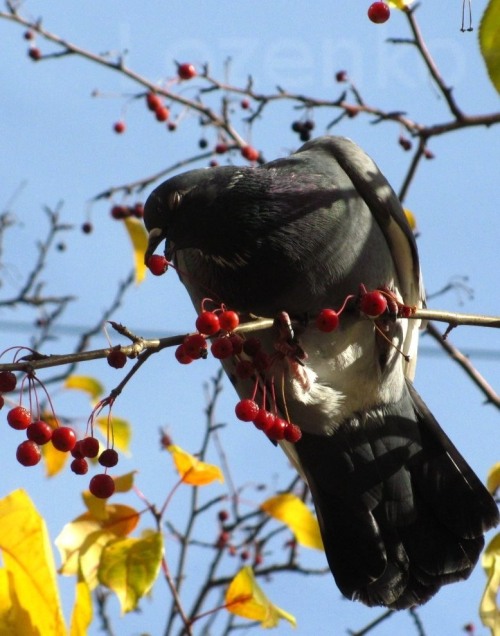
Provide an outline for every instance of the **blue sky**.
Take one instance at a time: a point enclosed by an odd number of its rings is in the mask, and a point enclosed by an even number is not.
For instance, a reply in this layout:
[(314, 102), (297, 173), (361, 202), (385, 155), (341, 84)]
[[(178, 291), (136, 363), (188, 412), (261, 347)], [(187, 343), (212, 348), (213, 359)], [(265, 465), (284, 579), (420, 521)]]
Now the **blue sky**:
[[(21, 223), (9, 233), (5, 251), (1, 298), (13, 295), (34, 260), (34, 244), (47, 228), (42, 206), (62, 204), (62, 219), (77, 228), (66, 237), (67, 250), (53, 254), (45, 276), (49, 293), (76, 293), (80, 298), (65, 313), (64, 324), (89, 326), (110, 302), (116, 283), (126, 277), (131, 267), (131, 252), (124, 229), (109, 217), (109, 204), (103, 201), (89, 208), (95, 231), (86, 237), (77, 230), (89, 212), (88, 201), (101, 190), (152, 174), (196, 150), (200, 134), (196, 116), (186, 116), (175, 133), (169, 133), (146, 112), (142, 102), (128, 99), (141, 90), (122, 76), (73, 56), (34, 64), (27, 56), (21, 28), (0, 20), (0, 127), (3, 150), (0, 156), (0, 208), (8, 207)], [(412, 47), (386, 44), (387, 37), (409, 37), (404, 18), (395, 11), (386, 25), (374, 25), (366, 19), (367, 2), (325, 2), (175, 1), (66, 3), (56, 0), (26, 3), (22, 11), (43, 17), (45, 28), (95, 52), (128, 50), (126, 64), (156, 82), (175, 75), (174, 60), (209, 64), (213, 75), (224, 78), (224, 61), (231, 56), (228, 81), (242, 86), (252, 74), (257, 91), (274, 91), (276, 86), (317, 97), (336, 98), (340, 90), (332, 75), (345, 68), (369, 104), (389, 110), (401, 110), (423, 124), (446, 122), (451, 117)], [(432, 301), (431, 307), (499, 315), (497, 270), (500, 230), (498, 179), (500, 137), (498, 129), (469, 129), (430, 140), (435, 159), (422, 164), (405, 202), (418, 218), (422, 266), (428, 292), (437, 291), (454, 276), (467, 275), (475, 298), (460, 298), (452, 293)], [(185, 368), (175, 363), (171, 350), (152, 358), (116, 404), (115, 415), (126, 416), (135, 426), (131, 458), (122, 460), (123, 471), (139, 467), (138, 484), (151, 500), (159, 502), (176, 481), (169, 458), (158, 450), (158, 427), (168, 426), (176, 442), (194, 452), (201, 441), (204, 403), (203, 384), (217, 369), (212, 360)], [(483, 480), (499, 454), (498, 414), (447, 358), (421, 355), (415, 384), (442, 425)], [(498, 97), (488, 79), (478, 50), (477, 33), (459, 33), (461, 4), (423, 2), (417, 14), (427, 42), (464, 113), (477, 114), (498, 110)], [(342, 600), (330, 576), (317, 579), (278, 577), (264, 586), (274, 602), (298, 616), (298, 634), (341, 633), (364, 625), (380, 613)], [(161, 279), (151, 278), (130, 293), (115, 318), (139, 333), (162, 335), (190, 331), (195, 315), (173, 271)], [(53, 538), (63, 525), (83, 510), (78, 495), (84, 483), (69, 473), (47, 482), (39, 468), (25, 470), (15, 462), (16, 433), (3, 430), (0, 457), (4, 469), (0, 497), (19, 486), (27, 489), (46, 518)], [(293, 475), (284, 457), (255, 432), (233, 421), (234, 394), (225, 386), (217, 419), (228, 422), (223, 441), (237, 481), (248, 483), (271, 481), (277, 488), (285, 486)], [(458, 635), (463, 624), (474, 621), (485, 577), (479, 566), (468, 583), (448, 586), (420, 612), (429, 634)], [(397, 191), (411, 158), (396, 144), (400, 131), (395, 124), (371, 125), (365, 116), (343, 120), (332, 132), (352, 137), (375, 159)], [(270, 159), (285, 155), (300, 144), (289, 126), (298, 115), (287, 104), (272, 107), (250, 132), (238, 122), (239, 130)], [(161, 583), (144, 605), (144, 615), (127, 617), (117, 630), (122, 634), (161, 633), (167, 592)], [(462, 328), (453, 332), (452, 341), (466, 348), (500, 352), (499, 331)], [(98, 376), (110, 389), (123, 376), (101, 361), (80, 367), (79, 371)], [(413, 632), (410, 618), (403, 613), (372, 632), (378, 636)], [(86, 417), (89, 406), (83, 397), (55, 394), (56, 405)], [(0, 349), (29, 341), (29, 332), (0, 331)], [(476, 361), (493, 386), (498, 388), (498, 359)], [(28, 310), (2, 311), (0, 321), (31, 321), (35, 315)], [(50, 346), (50, 352), (70, 351), (73, 340), (63, 335)], [(111, 125), (125, 113), (128, 130), (121, 136), (113, 134)], [(323, 133), (332, 113), (317, 112), (315, 133)], [(66, 609), (71, 605), (71, 584), (63, 584)], [(486, 2), (474, 4), (476, 26)], [(322, 565), (321, 555), (303, 555), (316, 565)], [(274, 633), (289, 633), (290, 627), (284, 623)], [(55, 48), (39, 41), (43, 53)], [(216, 142), (214, 132), (205, 132), (211, 144)], [(182, 495), (175, 500), (182, 514)], [(93, 345), (106, 346), (101, 337)]]

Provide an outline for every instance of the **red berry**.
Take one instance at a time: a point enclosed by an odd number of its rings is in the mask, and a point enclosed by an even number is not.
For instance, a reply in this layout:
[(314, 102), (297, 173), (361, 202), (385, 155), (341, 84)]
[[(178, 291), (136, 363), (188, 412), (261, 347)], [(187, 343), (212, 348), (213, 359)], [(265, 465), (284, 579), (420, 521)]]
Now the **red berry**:
[(205, 337), (201, 334), (191, 334), (185, 337), (183, 344), (184, 348), (187, 355), (193, 360), (202, 358), (206, 358), (207, 350), (207, 342)]
[(227, 152), (228, 150), (228, 146), (227, 144), (223, 142), (220, 142), (216, 144), (215, 148), (215, 152), (218, 154), (223, 154)]
[(110, 468), (115, 466), (118, 462), (119, 457), (117, 451), (113, 449), (108, 448), (103, 451), (99, 457), (98, 461), (102, 466)]
[(250, 101), (247, 99), (245, 98), (241, 100), (240, 105), (242, 109), (246, 109), (245, 110), (250, 108)]
[(111, 208), (110, 215), (116, 220), (121, 220), (129, 216), (129, 210), (126, 206), (120, 205), (116, 205)]
[(211, 346), (211, 352), (214, 357), (218, 359), (225, 359), (233, 355), (233, 348), (230, 338), (223, 336), (225, 337), (220, 337), (214, 340)]
[(21, 406), (16, 406), (18, 407), (14, 407), (8, 412), (7, 417), (8, 424), (13, 428), (17, 430), (24, 430), (28, 427), (31, 422), (31, 414), (29, 410)]
[(185, 349), (184, 344), (180, 344), (176, 349), (175, 352), (175, 356), (178, 362), (182, 364), (189, 364), (193, 362), (193, 358), (188, 355)]
[(236, 334), (232, 334), (228, 337), (233, 347), (233, 355), (239, 355), (243, 350), (243, 345), (244, 341), (242, 337), (240, 335)]
[(169, 109), (163, 106), (161, 106), (156, 109), (155, 110), (155, 114), (157, 121), (162, 122), (164, 122), (168, 120), (170, 113)]
[(51, 439), (52, 435), (52, 430), (51, 426), (47, 423), (41, 420), (30, 423), (26, 430), (27, 438), (32, 441), (39, 445), (47, 444)]
[(107, 356), (107, 361), (110, 366), (114, 368), (119, 369), (124, 367), (127, 361), (127, 357), (125, 353), (120, 349), (113, 349)]
[(237, 418), (242, 421), (249, 422), (253, 421), (257, 415), (259, 411), (259, 406), (254, 400), (250, 399), (243, 399), (236, 404), (235, 409), (235, 413)]
[(177, 71), (179, 78), (183, 80), (187, 80), (191, 79), (197, 75), (196, 69), (193, 64), (186, 63), (178, 64)]
[(243, 561), (245, 561), (249, 559), (250, 555), (248, 551), (249, 550), (242, 550), (240, 553), (240, 559)]
[(156, 111), (158, 108), (162, 107), (162, 103), (161, 98), (155, 93), (151, 92), (146, 94), (146, 101), (148, 109), (152, 111)]
[(35, 47), (30, 47), (29, 52), (28, 50), (28, 55), (32, 60), (37, 61), (41, 59), (42, 55), (42, 54), (39, 48)]
[(147, 266), (151, 273), (156, 276), (161, 276), (167, 271), (168, 267), (168, 262), (164, 255), (153, 255), (149, 257), (147, 262)]
[(54, 447), (58, 450), (64, 452), (68, 452), (72, 450), (76, 444), (77, 440), (76, 435), (73, 429), (65, 426), (61, 426), (53, 429), (51, 441)]
[(126, 129), (126, 125), (124, 121), (121, 120), (116, 122), (113, 126), (113, 130), (118, 134), (120, 134), (124, 133)]
[(255, 367), (251, 361), (243, 360), (239, 360), (236, 366), (235, 372), (238, 378), (242, 379), (246, 379), (250, 378), (254, 375), (255, 371)]
[(316, 319), (316, 325), (319, 330), (323, 332), (328, 333), (334, 331), (338, 327), (339, 323), (339, 315), (335, 310), (326, 308), (321, 310)]
[(366, 315), (371, 318), (375, 318), (381, 315), (387, 308), (387, 298), (380, 292), (376, 290), (365, 293), (361, 298), (360, 303), (360, 310)]
[(23, 36), (25, 40), (33, 40), (35, 37), (34, 31), (28, 30), (24, 32)]
[(255, 356), (261, 348), (261, 342), (258, 338), (254, 337), (250, 337), (244, 341), (243, 346), (243, 350), (245, 354), (251, 357)]
[(220, 326), (219, 319), (216, 314), (210, 311), (203, 311), (198, 317), (195, 324), (198, 331), (203, 334), (208, 335), (214, 335), (220, 330)]
[(224, 530), (222, 531), (221, 531), (217, 539), (216, 544), (217, 548), (222, 548), (229, 542), (230, 538), (230, 533)]
[(81, 229), (84, 234), (89, 234), (93, 231), (93, 227), (91, 223), (90, 222), (86, 222), (82, 224)]
[(168, 122), (167, 127), (168, 130), (171, 131), (171, 132), (176, 130), (177, 126), (178, 125), (174, 122)]
[(269, 369), (274, 359), (266, 352), (260, 349), (253, 357), (252, 361), (257, 371), (263, 372)]
[(73, 458), (78, 459), (82, 459), (85, 457), (82, 446), (82, 441), (84, 440), (78, 440), (75, 445), (71, 450), (70, 452)]
[(340, 83), (342, 82), (346, 82), (348, 77), (347, 73), (345, 70), (341, 70), (336, 73), (335, 76), (336, 81)]
[(256, 161), (259, 157), (259, 151), (254, 148), (251, 146), (246, 146), (241, 149), (241, 153), (244, 158), (250, 161)]
[(218, 518), (221, 523), (223, 523), (227, 521), (229, 517), (229, 514), (227, 510), (220, 510), (218, 513)]
[(275, 417), (273, 422), (271, 426), (266, 430), (267, 436), (274, 440), (281, 440), (285, 438), (285, 432), (288, 425), (287, 421), (279, 417)]
[(434, 153), (430, 150), (427, 148), (425, 148), (423, 153), (425, 158), (428, 159), (434, 159), (435, 157)]
[(87, 461), (83, 458), (76, 458), (71, 462), (70, 467), (73, 472), (78, 475), (85, 475), (88, 471), (88, 465)]
[(14, 390), (16, 386), (17, 380), (16, 376), (13, 372), (9, 371), (0, 372), (0, 392), (9, 392)]
[(463, 629), (466, 633), (473, 634), (475, 631), (475, 627), (473, 623), (469, 623), (465, 625), (464, 625)]
[(402, 136), (401, 134), (398, 139), (398, 142), (401, 147), (406, 151), (407, 151), (411, 150), (412, 146), (412, 144), (411, 140), (406, 137)]
[(239, 324), (239, 316), (237, 312), (229, 310), (226, 310), (219, 314), (219, 318), (220, 328), (230, 332), (235, 330)]
[(284, 436), (285, 440), (291, 443), (295, 443), (300, 440), (302, 436), (302, 432), (300, 428), (296, 425), (288, 422), (284, 432)]
[(106, 474), (97, 474), (90, 480), (89, 487), (90, 492), (96, 497), (106, 499), (110, 497), (114, 493), (115, 489), (115, 485), (114, 481), (112, 477)]
[(41, 457), (41, 453), (40, 449), (36, 443), (30, 440), (26, 440), (19, 445), (16, 451), (16, 458), (18, 462), (24, 466), (34, 466), (40, 461)]
[(137, 218), (142, 219), (144, 216), (144, 206), (142, 203), (138, 202), (136, 203), (135, 203), (132, 209), (132, 214)]
[(370, 5), (368, 9), (368, 16), (371, 21), (378, 24), (384, 23), (389, 19), (390, 15), (390, 8), (385, 2), (377, 1)]
[(96, 438), (92, 437), (86, 437), (80, 441), (80, 445), (81, 451), (84, 457), (90, 458), (94, 458), (98, 456), (99, 450), (99, 442)]
[(253, 420), (253, 422), (256, 428), (265, 432), (267, 432), (272, 426), (274, 422), (275, 416), (264, 408), (261, 408)]

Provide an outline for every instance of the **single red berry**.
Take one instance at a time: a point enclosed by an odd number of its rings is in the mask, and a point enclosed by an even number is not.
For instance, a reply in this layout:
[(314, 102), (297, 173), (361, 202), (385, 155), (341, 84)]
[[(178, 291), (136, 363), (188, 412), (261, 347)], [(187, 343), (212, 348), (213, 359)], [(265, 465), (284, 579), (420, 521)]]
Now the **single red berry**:
[(168, 267), (168, 262), (164, 255), (153, 255), (148, 258), (147, 266), (151, 273), (156, 276), (161, 276), (167, 271)]
[(135, 203), (132, 209), (132, 214), (137, 218), (142, 219), (144, 216), (144, 207), (143, 203), (139, 202)]
[(398, 142), (401, 147), (406, 151), (407, 151), (411, 150), (412, 146), (412, 144), (411, 140), (406, 137), (402, 136), (401, 134), (398, 139)]
[(39, 48), (35, 47), (30, 47), (28, 51), (28, 55), (33, 61), (37, 61), (41, 59), (42, 55), (42, 54)]
[(178, 64), (177, 71), (179, 78), (183, 80), (187, 80), (191, 79), (197, 75), (196, 69), (193, 64), (187, 63), (181, 63), (183, 64)]
[(155, 115), (158, 122), (164, 122), (168, 120), (170, 113), (169, 109), (163, 106), (159, 106), (155, 111)]
[(368, 16), (370, 20), (374, 23), (378, 24), (385, 23), (389, 19), (390, 15), (390, 7), (384, 2), (379, 1), (372, 3), (368, 9)]
[(251, 146), (246, 146), (241, 149), (241, 153), (243, 157), (249, 161), (257, 161), (259, 157), (259, 151), (254, 148)]
[(252, 422), (258, 414), (259, 410), (259, 406), (254, 400), (250, 399), (243, 399), (236, 404), (235, 409), (235, 413), (237, 418), (242, 421), (248, 422)]
[(291, 443), (295, 443), (300, 440), (302, 436), (302, 432), (300, 428), (296, 425), (288, 422), (284, 432), (284, 436), (285, 440)]
[(400, 305), (398, 308), (398, 315), (404, 318), (409, 318), (413, 313), (412, 307), (411, 307), (407, 305)]
[(223, 154), (227, 152), (228, 150), (228, 146), (227, 144), (223, 142), (220, 142), (216, 144), (215, 149), (214, 149), (217, 154)]
[(175, 352), (175, 356), (178, 362), (182, 364), (189, 364), (193, 362), (193, 358), (188, 355), (185, 349), (184, 344), (180, 344), (176, 349)]
[(127, 206), (120, 205), (116, 205), (111, 208), (110, 215), (116, 220), (121, 220), (129, 216), (129, 210)]
[(82, 224), (81, 229), (84, 234), (88, 234), (92, 233), (93, 229), (93, 225), (89, 222), (86, 222)]
[(90, 480), (89, 487), (90, 492), (97, 498), (107, 499), (114, 493), (115, 489), (115, 484), (113, 478), (104, 473), (96, 475)]
[(250, 378), (254, 375), (255, 371), (255, 367), (251, 361), (244, 360), (240, 360), (237, 364), (235, 370), (237, 377), (241, 379), (246, 379)]
[(41, 459), (41, 452), (39, 446), (34, 442), (30, 440), (26, 440), (19, 445), (16, 451), (16, 458), (19, 463), (24, 466), (33, 466), (37, 464)]
[(254, 560), (254, 565), (257, 566), (261, 565), (263, 562), (263, 557), (261, 553), (259, 553), (255, 555)]
[(149, 110), (154, 111), (155, 111), (162, 106), (162, 100), (156, 93), (150, 92), (146, 94), (146, 103)]
[(200, 140), (199, 138), (198, 144), (201, 149), (204, 149), (208, 147), (208, 142), (205, 138), (201, 138)]
[(82, 459), (85, 457), (82, 446), (82, 441), (84, 440), (78, 440), (75, 445), (71, 450), (70, 452), (73, 458), (78, 459)]
[(218, 518), (221, 523), (222, 523), (226, 522), (229, 518), (229, 514), (227, 510), (226, 510), (223, 509), (218, 512)]
[(185, 337), (183, 344), (186, 353), (190, 358), (194, 360), (202, 358), (206, 358), (208, 345), (205, 337), (201, 334), (197, 333), (198, 334), (191, 334)]
[(285, 432), (288, 425), (287, 421), (279, 417), (275, 417), (273, 422), (271, 426), (266, 430), (267, 436), (274, 440), (281, 440), (285, 438)]
[(127, 361), (127, 356), (122, 350), (117, 348), (112, 350), (107, 356), (107, 361), (110, 366), (114, 368), (119, 369), (124, 367)]
[(230, 332), (237, 328), (240, 322), (238, 312), (227, 310), (220, 313), (218, 317), (219, 318), (220, 328)]
[(17, 430), (24, 430), (28, 427), (31, 422), (31, 414), (29, 410), (21, 406), (16, 406), (9, 411), (7, 415), (7, 421), (9, 425), (13, 428)]
[(245, 110), (250, 108), (250, 103), (249, 99), (245, 98), (241, 100), (240, 105), (242, 109), (246, 109)]
[(109, 468), (113, 467), (118, 464), (119, 457), (117, 451), (113, 449), (109, 448), (103, 451), (99, 457), (98, 462), (103, 466)]
[(85, 458), (76, 458), (71, 462), (70, 467), (73, 472), (78, 475), (85, 475), (88, 471), (88, 463)]
[(216, 339), (212, 342), (211, 348), (211, 352), (213, 356), (217, 359), (225, 359), (233, 355), (233, 347), (231, 341), (228, 337), (224, 336)]
[(23, 35), (24, 39), (29, 41), (34, 39), (35, 37), (34, 31), (28, 30), (26, 31), (25, 31)]
[(253, 422), (256, 428), (265, 432), (267, 432), (272, 426), (274, 422), (275, 416), (264, 408), (261, 408), (253, 420)]
[(236, 334), (230, 334), (229, 338), (233, 347), (233, 355), (239, 355), (243, 350), (243, 345), (244, 341), (243, 339), (240, 335)]
[(27, 438), (32, 441), (39, 445), (43, 445), (47, 443), (51, 440), (52, 434), (52, 430), (51, 426), (47, 423), (41, 420), (30, 423), (26, 430)]
[(174, 122), (168, 122), (167, 125), (167, 129), (171, 132), (175, 131), (177, 127), (177, 124)]
[(230, 539), (230, 533), (224, 530), (222, 530), (219, 534), (219, 535), (216, 542), (216, 547), (221, 548), (222, 548), (227, 545)]
[(67, 452), (71, 451), (74, 447), (77, 441), (76, 435), (73, 429), (69, 427), (64, 426), (60, 426), (53, 430), (51, 440), (54, 447), (58, 450), (63, 452)]
[(99, 450), (99, 442), (96, 438), (92, 437), (86, 437), (80, 441), (80, 447), (84, 457), (90, 458), (94, 458), (98, 456)]
[(240, 559), (243, 561), (245, 561), (249, 559), (250, 555), (248, 551), (249, 550), (242, 550), (240, 553)]
[(366, 293), (361, 297), (360, 304), (360, 310), (367, 316), (371, 318), (376, 318), (382, 314), (387, 308), (387, 298), (379, 291), (375, 290)]
[(339, 323), (339, 315), (335, 310), (326, 308), (321, 310), (316, 319), (316, 325), (319, 330), (323, 332), (328, 333), (334, 331), (338, 327)]
[(335, 78), (337, 82), (341, 83), (342, 82), (346, 82), (348, 78), (348, 75), (346, 71), (344, 70), (340, 70), (335, 74)]
[(258, 338), (254, 337), (250, 337), (244, 341), (243, 346), (243, 350), (245, 354), (251, 357), (256, 356), (257, 352), (261, 350), (261, 342)]
[(113, 130), (118, 134), (120, 134), (124, 133), (126, 129), (126, 125), (124, 121), (120, 120), (120, 121), (115, 122), (113, 126)]
[(473, 634), (475, 631), (475, 627), (473, 623), (467, 623), (463, 628), (464, 631), (469, 634)]
[(425, 148), (423, 153), (425, 158), (430, 160), (435, 158), (435, 156), (433, 152), (427, 148)]
[(217, 160), (213, 159), (209, 162), (209, 167), (216, 167), (220, 164), (219, 163)]
[(220, 329), (220, 325), (218, 316), (214, 313), (210, 311), (203, 311), (198, 317), (195, 324), (198, 331), (203, 334), (210, 336), (216, 334)]
[(12, 391), (16, 388), (17, 379), (16, 375), (10, 371), (2, 371), (0, 374), (0, 392), (4, 392), (3, 393)]

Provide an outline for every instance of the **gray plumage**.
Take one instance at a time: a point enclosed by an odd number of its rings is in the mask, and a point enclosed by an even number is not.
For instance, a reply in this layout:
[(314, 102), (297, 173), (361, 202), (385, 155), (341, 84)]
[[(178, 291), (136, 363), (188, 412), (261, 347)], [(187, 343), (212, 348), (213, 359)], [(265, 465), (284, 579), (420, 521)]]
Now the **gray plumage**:
[[(282, 311), (300, 323), (298, 342), (307, 355), (304, 366), (291, 364), (286, 357), (262, 375), (285, 377), (285, 398), (278, 397), (278, 406), (304, 433), (297, 444), (279, 443), (310, 485), (330, 568), (343, 595), (366, 603), (398, 609), (425, 603), (443, 584), (468, 577), (484, 544), (483, 533), (498, 523), (498, 510), (492, 498), (437, 423), (411, 384), (415, 368), (419, 324), (414, 320), (388, 318), (379, 322), (386, 337), (382, 337), (371, 320), (361, 318), (351, 307), (342, 315), (339, 328), (330, 334), (320, 333), (309, 318), (325, 307), (339, 308), (348, 294), (357, 294), (361, 283), (368, 289), (386, 288), (407, 305), (422, 306), (423, 294), (416, 244), (397, 197), (373, 161), (348, 138), (324, 137), (309, 142), (289, 157), (254, 168), (223, 167), (190, 171), (166, 181), (151, 194), (145, 206), (145, 222), (150, 234), (149, 254), (166, 238), (168, 257), (172, 257), (198, 311), (201, 299), (207, 296), (239, 312), (272, 318)], [(254, 381), (235, 378), (232, 361), (223, 362), (241, 397), (249, 397)], [(268, 351), (273, 352), (277, 333), (264, 330), (259, 336)]]

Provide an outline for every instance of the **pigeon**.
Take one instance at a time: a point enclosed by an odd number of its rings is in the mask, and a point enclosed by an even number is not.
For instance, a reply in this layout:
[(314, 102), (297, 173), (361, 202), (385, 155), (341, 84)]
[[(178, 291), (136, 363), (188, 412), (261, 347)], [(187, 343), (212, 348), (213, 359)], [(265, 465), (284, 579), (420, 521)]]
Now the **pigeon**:
[[(257, 382), (261, 394), (283, 418), (300, 429), (300, 438), (294, 443), (282, 439), (279, 443), (310, 488), (329, 566), (340, 592), (349, 599), (396, 610), (419, 606), (429, 600), (443, 585), (468, 578), (484, 545), (484, 533), (499, 523), (499, 512), (494, 500), (435, 419), (413, 386), (420, 324), (407, 316), (425, 303), (416, 242), (399, 199), (373, 160), (349, 138), (325, 136), (311, 140), (290, 156), (253, 167), (226, 166), (191, 170), (165, 181), (151, 193), (145, 205), (144, 221), (149, 234), (146, 260), (165, 239), (165, 257), (173, 262), (198, 312), (202, 312), (204, 299), (238, 312), (245, 321), (258, 317), (273, 319), (274, 326), (254, 333), (268, 359), (252, 378), (237, 377), (234, 359), (222, 361), (240, 397), (249, 398)], [(387, 300), (387, 310), (377, 317), (364, 316), (359, 299), (376, 290)], [(327, 333), (318, 328), (317, 317), (326, 308), (333, 308), (340, 320), (337, 328)]]

